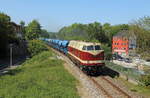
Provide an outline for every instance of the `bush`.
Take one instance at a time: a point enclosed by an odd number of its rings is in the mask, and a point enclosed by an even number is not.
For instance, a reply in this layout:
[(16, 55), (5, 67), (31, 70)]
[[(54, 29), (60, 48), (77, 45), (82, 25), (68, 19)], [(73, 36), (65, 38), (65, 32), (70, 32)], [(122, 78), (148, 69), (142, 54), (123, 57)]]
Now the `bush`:
[(111, 47), (110, 47), (106, 44), (102, 44), (101, 46), (104, 51), (105, 56), (105, 60), (111, 60), (112, 58), (112, 54)]
[(28, 44), (28, 50), (31, 55), (32, 56), (33, 56), (43, 51), (47, 51), (48, 49), (44, 42), (43, 42), (39, 40), (30, 40)]
[(141, 76), (140, 81), (141, 82), (145, 85), (143, 86), (150, 86), (150, 73), (149, 75), (145, 75)]

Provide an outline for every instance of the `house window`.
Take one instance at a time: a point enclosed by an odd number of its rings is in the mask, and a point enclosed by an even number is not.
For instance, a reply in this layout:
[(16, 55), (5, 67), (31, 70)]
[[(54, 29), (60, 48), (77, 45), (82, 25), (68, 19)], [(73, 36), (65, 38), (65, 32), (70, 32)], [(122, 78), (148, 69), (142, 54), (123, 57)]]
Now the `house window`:
[(124, 50), (126, 50), (126, 48), (121, 48)]

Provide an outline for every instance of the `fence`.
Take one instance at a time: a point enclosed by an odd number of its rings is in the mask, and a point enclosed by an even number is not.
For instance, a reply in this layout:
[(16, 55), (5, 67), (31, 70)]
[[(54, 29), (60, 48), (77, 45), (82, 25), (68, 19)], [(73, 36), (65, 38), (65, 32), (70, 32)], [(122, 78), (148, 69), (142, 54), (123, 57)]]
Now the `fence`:
[(116, 71), (121, 74), (125, 75), (127, 78), (128, 79), (132, 79), (134, 81), (139, 82), (139, 77), (140, 79), (141, 75), (145, 74), (143, 72), (133, 68), (126, 68), (119, 65), (115, 64), (112, 62), (106, 61), (105, 64), (106, 62), (106, 66), (114, 70), (115, 71)]

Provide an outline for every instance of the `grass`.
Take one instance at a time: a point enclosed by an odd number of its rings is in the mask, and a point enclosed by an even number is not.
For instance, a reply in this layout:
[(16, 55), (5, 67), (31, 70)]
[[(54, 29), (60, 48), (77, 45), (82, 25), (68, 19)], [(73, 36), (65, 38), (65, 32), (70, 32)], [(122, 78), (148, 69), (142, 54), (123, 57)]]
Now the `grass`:
[(116, 78), (118, 79), (124, 83), (130, 90), (130, 91), (139, 93), (140, 94), (144, 96), (146, 97), (144, 98), (150, 98), (150, 88), (139, 85), (135, 85), (131, 83), (130, 83), (127, 81), (121, 78)]
[(79, 98), (76, 87), (77, 82), (74, 77), (67, 72), (62, 65), (63, 65), (63, 61), (55, 59), (51, 59), (55, 54), (49, 51), (47, 52), (43, 52), (38, 55), (35, 56), (29, 60), (28, 60), (21, 66), (14, 70), (9, 71), (8, 73), (2, 76), (0, 76), (0, 98)]

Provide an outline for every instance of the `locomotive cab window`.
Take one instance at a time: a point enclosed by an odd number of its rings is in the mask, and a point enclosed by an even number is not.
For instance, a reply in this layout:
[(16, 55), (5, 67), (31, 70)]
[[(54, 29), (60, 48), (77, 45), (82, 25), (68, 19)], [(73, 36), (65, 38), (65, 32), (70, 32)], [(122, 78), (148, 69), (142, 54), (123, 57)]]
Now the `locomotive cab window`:
[(86, 46), (83, 46), (82, 50), (86, 50)]
[(96, 46), (91, 45), (89, 46), (83, 46), (82, 50), (89, 50), (87, 51), (94, 50), (101, 50), (101, 49), (100, 45), (96, 45)]
[(98, 45), (96, 45), (95, 48), (95, 50), (101, 50), (101, 47)]
[(94, 48), (91, 44), (91, 46), (87, 46), (87, 50), (94, 50)]

